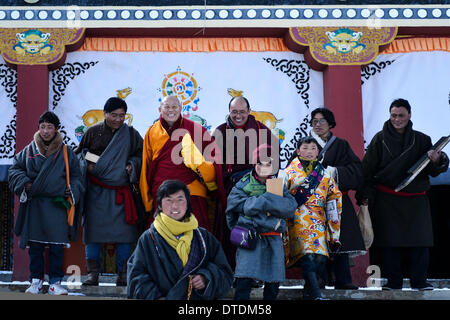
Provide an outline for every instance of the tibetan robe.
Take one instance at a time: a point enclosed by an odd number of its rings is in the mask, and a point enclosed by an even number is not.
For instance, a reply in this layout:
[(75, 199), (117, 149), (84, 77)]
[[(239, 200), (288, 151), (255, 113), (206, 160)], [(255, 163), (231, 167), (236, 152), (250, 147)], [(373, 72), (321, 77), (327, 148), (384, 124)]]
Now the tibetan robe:
[[(134, 128), (130, 128), (127, 124), (123, 124), (113, 135), (106, 147), (102, 152), (92, 171), (88, 173), (86, 169), (87, 163), (84, 157), (87, 151), (92, 152), (91, 148), (96, 139), (92, 139), (91, 143), (82, 140), (80, 144), (81, 150), (77, 149), (76, 152), (81, 152), (80, 157), (81, 168), (85, 175), (86, 193), (84, 200), (84, 243), (132, 243), (138, 239), (138, 231), (134, 217), (136, 217), (130, 208), (130, 201), (132, 197), (129, 187), (130, 182), (137, 181), (141, 164), (141, 154), (142, 138)], [(95, 137), (105, 134), (108, 129), (103, 122), (88, 129), (85, 137), (92, 137), (92, 131), (96, 132)], [(130, 177), (125, 169), (128, 164), (132, 165), (132, 173)], [(130, 137), (131, 130), (135, 130), (132, 137)], [(130, 141), (133, 136), (135, 141)]]
[[(221, 166), (214, 161), (215, 155), (218, 151), (213, 140), (204, 127), (190, 120), (180, 117), (178, 121), (171, 127), (161, 118), (150, 127), (145, 135), (143, 147), (142, 167), (140, 179), (140, 191), (147, 212), (153, 212), (156, 208), (154, 202), (159, 187), (166, 180), (179, 180), (186, 184), (190, 190), (192, 207), (200, 226), (212, 230), (208, 212), (207, 198), (209, 190), (213, 192), (220, 203), (225, 204), (226, 200), (221, 173)], [(182, 141), (187, 133), (192, 141), (205, 158), (194, 170), (187, 167), (181, 153)]]
[[(68, 226), (66, 209), (54, 200), (65, 198), (66, 176), (62, 139), (59, 133), (46, 149), (38, 133), (35, 134), (33, 141), (20, 152), (14, 156), (13, 164), (9, 169), (8, 181), (11, 189), (16, 195), (20, 196), (20, 204), (17, 219), (15, 225), (15, 234), (20, 237), (19, 247), (25, 249), (29, 241), (45, 243), (68, 245), (69, 241), (76, 241), (79, 225), (79, 213), (77, 209), (72, 228)], [(84, 190), (80, 178), (81, 174), (77, 158), (71, 148), (68, 148), (68, 160), (70, 171), (70, 184), (75, 206), (78, 207), (79, 200)], [(26, 182), (31, 182), (32, 186), (30, 192), (25, 192), (25, 186)]]
[(429, 136), (413, 129), (413, 123), (409, 122), (403, 134), (397, 132), (388, 119), (384, 125), (382, 130), (375, 135), (369, 145), (362, 162), (365, 184), (363, 188), (357, 195), (357, 199), (361, 200), (365, 198), (369, 198), (369, 211), (371, 216), (374, 235), (373, 248), (398, 247), (433, 247), (433, 223), (431, 217), (429, 200), (426, 193), (430, 188), (429, 176), (435, 177), (448, 170), (449, 161), (444, 152), (440, 163), (436, 164), (430, 162), (415, 178), (412, 182), (399, 192), (393, 191), (408, 175), (408, 170), (425, 154), (432, 148), (432, 142)]
[[(325, 256), (329, 255), (328, 243), (338, 241), (340, 234), (340, 217), (342, 210), (342, 195), (332, 177), (330, 172), (318, 163), (308, 177), (298, 157), (294, 159), (285, 170), (285, 184), (290, 193), (296, 198), (297, 202), (301, 202), (295, 212), (294, 219), (288, 221), (288, 228), (290, 251), (290, 256), (288, 264), (292, 265), (304, 255), (309, 253), (320, 254)], [(335, 205), (337, 214), (333, 217), (327, 217), (325, 210), (328, 201), (336, 200)]]

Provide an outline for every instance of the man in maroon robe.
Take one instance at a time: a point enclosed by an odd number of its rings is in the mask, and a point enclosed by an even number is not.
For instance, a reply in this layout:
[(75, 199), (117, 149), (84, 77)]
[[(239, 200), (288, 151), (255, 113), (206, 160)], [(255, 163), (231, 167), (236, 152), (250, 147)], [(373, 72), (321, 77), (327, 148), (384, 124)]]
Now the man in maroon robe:
[[(213, 136), (221, 152), (222, 158), (222, 170), (223, 182), (227, 196), (235, 184), (247, 173), (253, 169), (254, 165), (252, 158), (252, 154), (260, 145), (267, 144), (271, 146), (272, 154), (270, 155), (273, 159), (272, 162), (278, 169), (280, 164), (279, 157), (279, 139), (273, 135), (270, 129), (250, 114), (250, 105), (247, 99), (242, 96), (232, 97), (229, 103), (229, 114), (226, 119), (226, 122), (218, 126), (214, 132)], [(230, 264), (234, 267), (235, 249), (229, 242), (230, 232), (227, 227), (224, 216), (222, 220), (216, 219), (215, 228), (215, 234), (221, 242)]]
[(214, 160), (217, 149), (214, 141), (205, 128), (198, 124), (181, 116), (182, 105), (176, 96), (168, 96), (163, 99), (159, 108), (160, 118), (148, 130), (144, 139), (142, 166), (140, 181), (140, 188), (143, 201), (147, 212), (159, 210), (154, 205), (154, 200), (159, 186), (166, 180), (179, 180), (186, 184), (190, 190), (193, 209), (200, 226), (212, 230), (208, 212), (207, 198), (213, 194), (218, 201), (226, 207), (226, 198), (222, 180), (222, 171), (220, 162)]

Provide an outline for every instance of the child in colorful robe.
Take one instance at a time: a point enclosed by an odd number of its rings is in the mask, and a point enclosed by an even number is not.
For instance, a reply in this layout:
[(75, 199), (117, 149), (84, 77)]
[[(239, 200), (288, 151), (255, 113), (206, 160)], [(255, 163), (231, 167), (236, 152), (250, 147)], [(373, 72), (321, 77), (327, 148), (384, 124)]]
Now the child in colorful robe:
[(329, 171), (325, 169), (317, 159), (321, 147), (313, 137), (301, 138), (297, 146), (296, 156), (285, 169), (285, 185), (289, 191), (297, 199), (297, 208), (293, 219), (288, 221), (289, 249), (288, 266), (301, 266), (305, 282), (305, 299), (322, 299), (317, 276), (325, 274), (325, 264), (330, 251), (336, 250), (339, 246), (340, 222), (340, 216), (342, 209), (342, 195), (338, 188)]

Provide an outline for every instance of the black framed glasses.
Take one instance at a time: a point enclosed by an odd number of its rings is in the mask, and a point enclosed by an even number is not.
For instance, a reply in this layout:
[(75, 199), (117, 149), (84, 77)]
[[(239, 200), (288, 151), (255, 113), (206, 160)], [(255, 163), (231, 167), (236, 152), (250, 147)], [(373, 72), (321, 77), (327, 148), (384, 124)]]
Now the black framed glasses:
[(314, 119), (311, 121), (312, 125), (319, 125), (317, 124), (323, 125), (327, 123), (327, 120), (324, 118), (320, 119)]

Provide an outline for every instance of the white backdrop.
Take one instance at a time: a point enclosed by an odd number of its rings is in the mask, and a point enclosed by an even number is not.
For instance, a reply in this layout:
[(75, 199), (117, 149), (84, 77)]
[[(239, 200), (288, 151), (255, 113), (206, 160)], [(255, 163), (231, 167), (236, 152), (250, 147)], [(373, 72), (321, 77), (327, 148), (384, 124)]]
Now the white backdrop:
[[(363, 105), (364, 135), (367, 147), (374, 135), (381, 130), (384, 122), (389, 119), (389, 107), (392, 101), (397, 98), (403, 98), (409, 101), (412, 109), (412, 115), (413, 129), (420, 131), (430, 136), (434, 145), (441, 137), (450, 135), (450, 52), (434, 51), (436, 52), (417, 52), (398, 54), (380, 54), (374, 62), (363, 72), (367, 77), (361, 77), (364, 82), (362, 87)], [(450, 155), (450, 144), (443, 150)]]
[[(182, 78), (196, 81), (197, 96), (188, 105), (190, 114), (205, 119), (211, 131), (224, 120), (231, 96), (227, 89), (242, 90), (254, 110), (271, 112), (279, 121), (274, 127), (286, 133), (281, 150), (289, 150), (293, 145), (292, 139), (303, 132), (298, 129), (312, 109), (323, 104), (322, 73), (311, 70), (304, 63), (302, 55), (288, 52), (232, 53), (219, 52), (213, 53), (150, 53), (73, 52), (68, 54), (65, 65), (50, 74), (49, 105), (61, 118), (66, 141), (73, 145), (79, 144), (74, 130), (84, 126), (82, 116), (89, 110), (102, 110), (104, 103), (108, 97), (117, 95), (117, 90), (131, 88), (131, 92), (125, 98), (133, 118), (131, 124), (144, 135), (148, 127), (158, 116), (157, 107), (162, 96), (163, 82), (174, 84)], [(382, 54), (362, 72), (362, 82), (364, 137), (367, 145), (389, 116), (388, 108), (393, 99), (402, 97), (409, 100), (412, 107), (412, 119), (415, 129), (430, 135), (434, 144), (441, 136), (450, 134), (450, 96), (450, 53), (437, 51), (396, 54)], [(15, 123), (15, 102), (16, 72), (7, 68), (0, 56), (0, 164), (11, 164), (14, 153)], [(450, 154), (450, 145), (443, 150)], [(174, 74), (178, 71), (187, 73)]]
[(79, 144), (74, 131), (85, 124), (82, 118), (88, 110), (102, 110), (106, 99), (117, 94), (117, 90), (130, 88), (129, 94), (125, 97), (132, 120), (131, 124), (144, 136), (149, 126), (159, 117), (158, 108), (160, 99), (164, 96), (162, 91), (177, 88), (182, 101), (186, 102), (184, 114), (191, 117), (201, 118), (207, 122), (205, 126), (212, 132), (217, 126), (225, 121), (232, 90), (239, 91), (249, 100), (252, 110), (271, 113), (266, 120), (277, 120), (271, 123), (276, 132), (286, 133), (281, 148), (290, 146), (300, 124), (312, 109), (323, 104), (322, 73), (310, 70), (303, 60), (303, 55), (289, 52), (243, 52), (239, 53), (223, 52), (208, 53), (118, 52), (91, 52), (69, 52), (64, 66), (50, 75), (50, 106), (60, 116), (67, 142)]

